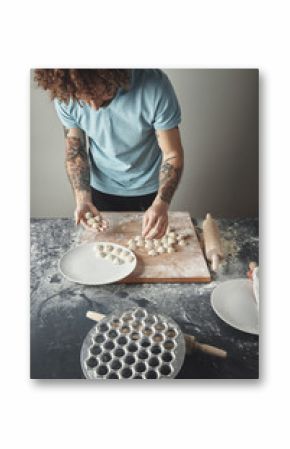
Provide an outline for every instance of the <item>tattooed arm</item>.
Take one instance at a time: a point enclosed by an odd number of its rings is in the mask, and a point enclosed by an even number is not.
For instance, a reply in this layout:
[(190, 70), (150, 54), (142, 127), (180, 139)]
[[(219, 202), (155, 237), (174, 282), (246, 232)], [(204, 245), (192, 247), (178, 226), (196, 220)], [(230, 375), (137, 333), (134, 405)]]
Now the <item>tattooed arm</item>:
[(90, 171), (86, 148), (86, 144), (85, 135), (83, 131), (77, 128), (70, 129), (64, 128), (65, 140), (65, 163), (68, 176), (70, 182), (73, 190), (76, 202), (75, 216), (75, 220), (77, 224), (83, 219), (86, 212), (91, 211), (95, 216), (98, 212), (92, 202), (90, 183)]
[(183, 167), (183, 151), (178, 127), (170, 130), (158, 130), (156, 134), (159, 146), (163, 153), (163, 160), (160, 171), (159, 180), (159, 188), (158, 193), (151, 207), (145, 212), (143, 220), (143, 236), (150, 238), (161, 238), (164, 234), (168, 225), (168, 208), (181, 178)]

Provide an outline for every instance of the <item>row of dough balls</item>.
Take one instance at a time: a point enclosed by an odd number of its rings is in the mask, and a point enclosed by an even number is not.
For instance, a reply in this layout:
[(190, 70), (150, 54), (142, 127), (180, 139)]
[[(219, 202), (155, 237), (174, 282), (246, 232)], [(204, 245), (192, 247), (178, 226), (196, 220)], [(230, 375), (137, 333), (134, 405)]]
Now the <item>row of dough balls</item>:
[(90, 212), (86, 212), (85, 215), (86, 220), (86, 224), (93, 229), (97, 231), (102, 231), (105, 229), (106, 225), (106, 221), (99, 215), (98, 215), (94, 217), (92, 213)]
[(130, 252), (121, 248), (108, 244), (102, 245), (104, 244), (97, 244), (95, 248), (96, 253), (97, 257), (102, 258), (111, 262), (116, 265), (121, 265), (126, 262), (130, 263), (134, 261), (134, 258)]
[(137, 236), (132, 239), (128, 240), (128, 246), (131, 250), (135, 250), (137, 247), (141, 248), (145, 248), (150, 256), (155, 256), (159, 254), (168, 253), (175, 253), (177, 245), (183, 247), (187, 245), (187, 243), (184, 236), (169, 228), (166, 233), (165, 236), (160, 239), (146, 239), (141, 236)]

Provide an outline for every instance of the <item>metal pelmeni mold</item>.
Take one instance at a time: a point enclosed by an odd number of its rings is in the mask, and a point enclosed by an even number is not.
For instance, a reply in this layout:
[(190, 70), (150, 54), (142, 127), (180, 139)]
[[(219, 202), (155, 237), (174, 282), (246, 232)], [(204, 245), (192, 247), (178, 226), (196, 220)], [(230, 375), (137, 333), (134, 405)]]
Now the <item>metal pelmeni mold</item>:
[(109, 315), (96, 324), (88, 333), (83, 343), (80, 357), (82, 370), (86, 379), (157, 379), (174, 378), (181, 368), (185, 355), (185, 343), (183, 335), (178, 325), (171, 318), (155, 313), (148, 313), (145, 308), (140, 307)]

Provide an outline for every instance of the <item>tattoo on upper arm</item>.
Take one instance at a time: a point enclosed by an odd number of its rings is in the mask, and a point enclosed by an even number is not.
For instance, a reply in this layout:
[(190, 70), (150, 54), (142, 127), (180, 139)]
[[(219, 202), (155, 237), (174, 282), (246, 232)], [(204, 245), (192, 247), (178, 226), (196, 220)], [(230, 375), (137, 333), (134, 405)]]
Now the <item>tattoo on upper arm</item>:
[(181, 177), (182, 171), (182, 167), (177, 168), (168, 162), (169, 159), (165, 160), (161, 166), (160, 173), (160, 179), (159, 194), (162, 200), (169, 204), (171, 201), (175, 191), (179, 183)]
[(70, 135), (70, 129), (64, 128), (65, 139), (66, 143), (65, 157), (66, 161), (66, 167), (69, 180), (72, 186), (73, 190), (81, 190), (90, 191), (90, 172), (85, 142), (85, 136), (82, 130), (81, 132), (80, 130), (79, 135)]

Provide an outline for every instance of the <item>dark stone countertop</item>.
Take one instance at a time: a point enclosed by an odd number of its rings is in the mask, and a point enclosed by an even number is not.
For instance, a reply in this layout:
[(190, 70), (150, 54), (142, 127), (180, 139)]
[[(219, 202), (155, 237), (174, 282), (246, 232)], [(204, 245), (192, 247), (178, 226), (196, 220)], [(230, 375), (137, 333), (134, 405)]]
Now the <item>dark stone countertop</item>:
[[(234, 329), (219, 319), (213, 311), (210, 304), (210, 294), (217, 285), (223, 281), (246, 276), (248, 262), (252, 260), (258, 261), (258, 219), (217, 219), (227, 254), (219, 273), (210, 284), (137, 284), (133, 285), (117, 284), (91, 287), (75, 284), (63, 278), (58, 269), (58, 261), (64, 252), (77, 243), (81, 231), (75, 227), (71, 219), (31, 219), (31, 379), (78, 379), (83, 377), (80, 365), (80, 349), (85, 336), (94, 324), (85, 317), (87, 310), (93, 310), (105, 314), (138, 306), (145, 307), (149, 311), (162, 313), (171, 316), (180, 326), (183, 331), (197, 337), (199, 341), (217, 346), (228, 351), (228, 359), (218, 359), (196, 351), (186, 358), (177, 378), (220, 379), (256, 379), (259, 375), (259, 346), (258, 337)], [(198, 231), (202, 220), (194, 220)]]

